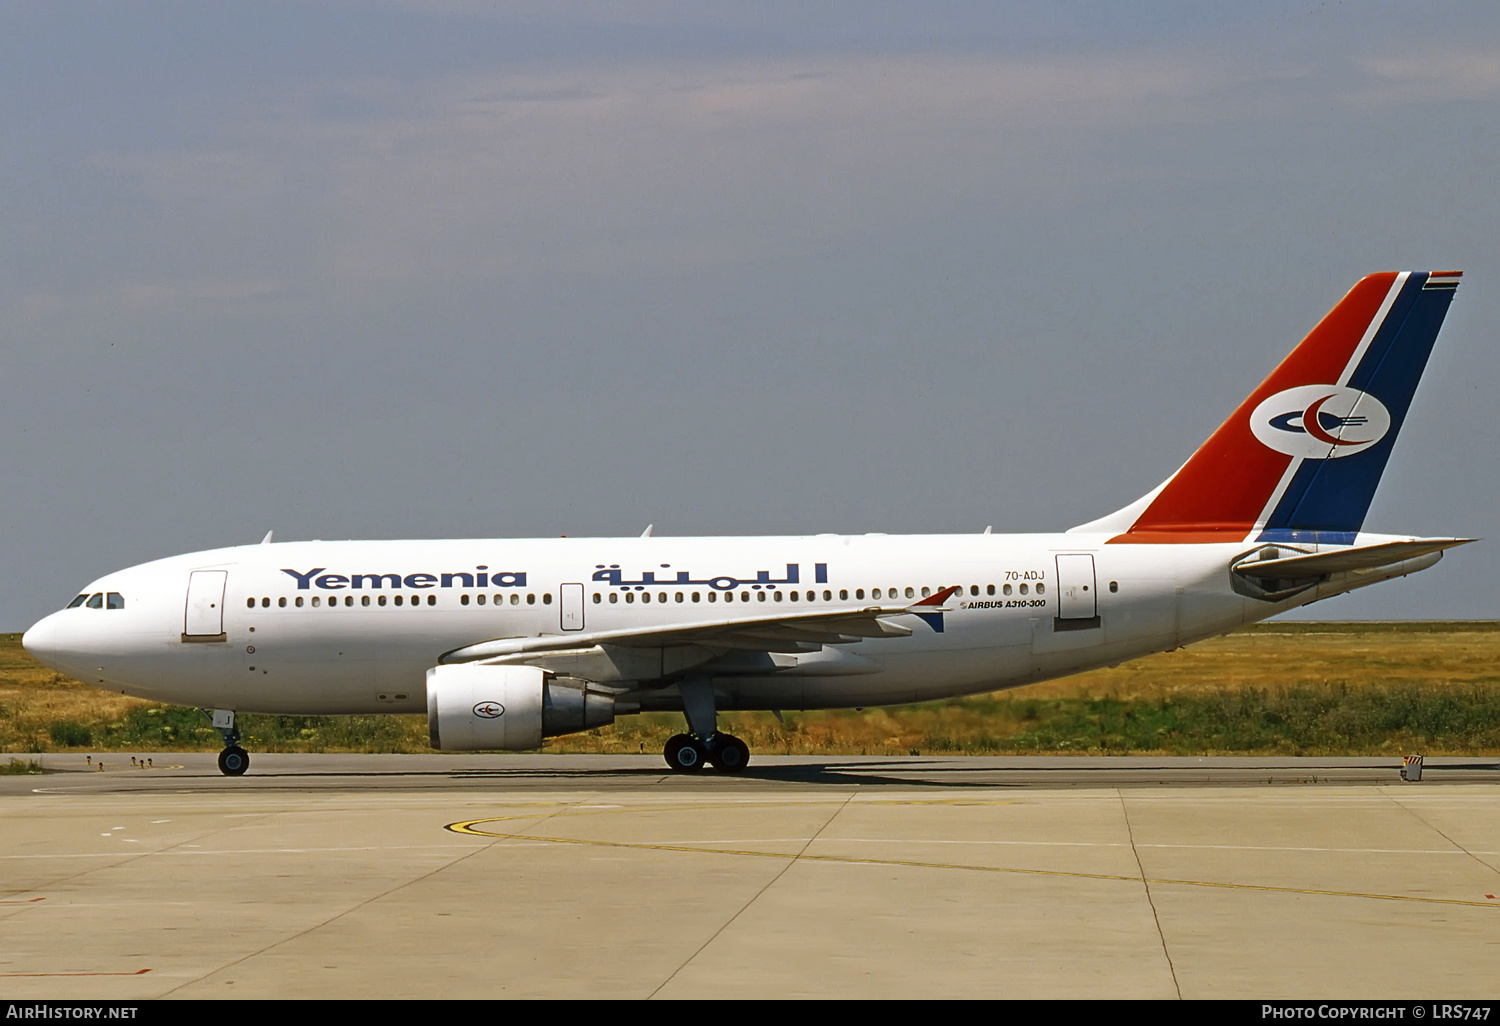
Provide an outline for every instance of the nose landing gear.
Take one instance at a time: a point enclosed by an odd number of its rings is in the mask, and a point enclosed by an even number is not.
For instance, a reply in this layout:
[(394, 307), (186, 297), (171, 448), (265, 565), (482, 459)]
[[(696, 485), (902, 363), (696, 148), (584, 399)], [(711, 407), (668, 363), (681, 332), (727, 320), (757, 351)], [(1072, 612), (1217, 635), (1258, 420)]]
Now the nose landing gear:
[(228, 776), (235, 776), (242, 775), (247, 771), (249, 764), (249, 755), (245, 750), (237, 745), (231, 745), (222, 750), (218, 758), (218, 763), (221, 773)]
[(248, 769), (250, 760), (248, 752), (237, 744), (241, 735), (237, 729), (235, 711), (216, 709), (211, 712), (204, 710), (221, 734), (225, 745), (218, 758), (218, 766), (222, 774), (229, 776), (243, 775)]
[(683, 698), (685, 714), (691, 733), (674, 735), (664, 747), (664, 758), (673, 771), (685, 773), (701, 771), (706, 764), (711, 764), (721, 773), (736, 774), (742, 772), (749, 763), (749, 747), (739, 738), (716, 730), (716, 712), (712, 688), (708, 681), (692, 680), (678, 685)]

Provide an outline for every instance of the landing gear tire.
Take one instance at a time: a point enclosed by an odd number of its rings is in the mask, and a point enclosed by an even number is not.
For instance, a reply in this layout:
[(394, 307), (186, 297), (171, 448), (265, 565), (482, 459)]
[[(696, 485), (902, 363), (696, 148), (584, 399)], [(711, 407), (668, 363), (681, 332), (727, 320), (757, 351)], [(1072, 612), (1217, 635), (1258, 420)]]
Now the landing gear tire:
[(700, 772), (707, 761), (707, 751), (697, 739), (685, 734), (680, 734), (672, 737), (665, 745), (663, 754), (668, 766), (675, 772)]
[(232, 745), (222, 750), (218, 758), (218, 767), (225, 776), (237, 776), (242, 775), (247, 771), (249, 764), (249, 755), (245, 750), (236, 745)]
[(722, 773), (735, 774), (743, 772), (748, 765), (750, 752), (747, 745), (737, 737), (725, 734), (718, 734), (715, 739), (715, 743), (710, 759), (717, 770)]

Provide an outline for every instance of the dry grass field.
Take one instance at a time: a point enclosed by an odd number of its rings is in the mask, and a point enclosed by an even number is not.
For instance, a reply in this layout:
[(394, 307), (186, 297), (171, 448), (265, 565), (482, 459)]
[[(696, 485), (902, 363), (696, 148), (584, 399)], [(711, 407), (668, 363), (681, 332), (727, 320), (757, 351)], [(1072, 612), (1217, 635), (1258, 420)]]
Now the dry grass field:
[[(744, 738), (754, 751), (785, 754), (1379, 754), (1482, 755), (1500, 752), (1500, 623), (1315, 623), (1262, 624), (1182, 650), (1031, 687), (954, 701), (885, 709), (787, 713), (784, 722), (762, 713), (726, 714), (722, 726)], [(18, 635), (0, 635), (0, 751), (19, 753), (70, 750), (217, 750), (222, 743), (197, 710), (161, 706), (91, 688), (42, 668), (21, 649)], [(426, 721), (420, 716), (316, 717), (245, 716), (246, 746), (262, 751), (426, 751)], [(623, 717), (615, 726), (547, 741), (545, 750), (562, 752), (651, 752), (683, 727), (678, 714)]]

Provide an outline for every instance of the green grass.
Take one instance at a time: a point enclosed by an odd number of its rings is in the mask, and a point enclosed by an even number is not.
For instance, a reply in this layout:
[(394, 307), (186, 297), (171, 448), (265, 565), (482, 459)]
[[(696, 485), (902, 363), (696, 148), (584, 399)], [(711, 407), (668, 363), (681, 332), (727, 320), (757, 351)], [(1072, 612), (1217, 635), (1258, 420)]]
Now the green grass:
[(41, 764), (35, 760), (21, 760), (13, 758), (0, 765), (0, 775), (26, 775), (39, 774), (43, 772)]
[[(744, 738), (754, 751), (770, 754), (1299, 754), (1342, 755), (1382, 754), (1479, 755), (1500, 753), (1500, 623), (1263, 623), (1189, 648), (1030, 687), (951, 701), (883, 709), (788, 712), (780, 723), (770, 713), (725, 713), (720, 726)], [(199, 710), (153, 704), (88, 687), (40, 667), (20, 649), (17, 635), (0, 636), (0, 751), (212, 751), (221, 747), (220, 737)], [(242, 716), (243, 744), (257, 751), (428, 752), (425, 716)], [(657, 752), (669, 736), (684, 729), (680, 714), (625, 716), (609, 727), (546, 741), (545, 750), (559, 752)]]
[[(1031, 700), (1019, 696), (1011, 702), (1028, 724), (1006, 738), (973, 746), (1017, 753), (1075, 751), (1108, 754), (1158, 752), (1174, 754), (1226, 753), (1261, 754), (1395, 754), (1408, 751), (1489, 752), (1500, 750), (1500, 686), (1459, 686), (1383, 685), (1357, 687), (1341, 684), (1321, 687), (1296, 686), (1276, 691), (1255, 688), (1153, 701), (1126, 701), (1115, 698)], [(950, 744), (967, 752), (973, 750), (939, 736), (927, 741), (935, 752)]]

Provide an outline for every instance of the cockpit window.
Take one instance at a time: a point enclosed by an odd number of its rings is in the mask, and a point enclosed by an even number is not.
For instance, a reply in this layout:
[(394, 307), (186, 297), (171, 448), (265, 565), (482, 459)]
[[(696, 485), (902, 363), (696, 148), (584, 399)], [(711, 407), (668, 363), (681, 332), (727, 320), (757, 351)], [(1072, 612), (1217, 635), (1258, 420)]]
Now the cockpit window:
[(87, 600), (87, 608), (96, 609), (102, 608), (103, 604), (103, 593), (96, 593)]
[(123, 609), (125, 606), (124, 597), (119, 593), (112, 592), (107, 594), (107, 599), (106, 608), (111, 609)]
[(84, 593), (79, 595), (68, 604), (66, 608), (75, 608), (82, 605), (88, 599), (88, 594)]

